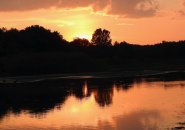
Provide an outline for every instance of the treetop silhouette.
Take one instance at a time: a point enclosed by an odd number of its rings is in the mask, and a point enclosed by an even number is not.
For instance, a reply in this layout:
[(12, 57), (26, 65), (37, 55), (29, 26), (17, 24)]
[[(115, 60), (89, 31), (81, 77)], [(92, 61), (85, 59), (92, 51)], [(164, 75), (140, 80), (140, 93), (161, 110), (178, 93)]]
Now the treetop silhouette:
[(91, 39), (92, 44), (99, 46), (111, 46), (112, 44), (111, 45), (112, 39), (110, 37), (110, 32), (108, 30), (99, 28), (100, 29), (97, 29), (94, 33), (92, 37), (92, 41)]

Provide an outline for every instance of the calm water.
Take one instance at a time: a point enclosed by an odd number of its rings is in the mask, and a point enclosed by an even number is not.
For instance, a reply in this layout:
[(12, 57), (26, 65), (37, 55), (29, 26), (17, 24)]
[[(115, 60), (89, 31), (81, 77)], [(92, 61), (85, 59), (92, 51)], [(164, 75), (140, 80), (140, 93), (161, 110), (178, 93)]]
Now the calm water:
[(86, 130), (150, 130), (181, 128), (185, 127), (185, 81), (172, 81), (152, 80), (148, 81), (144, 80), (108, 81), (104, 80), (100, 81), (56, 81), (25, 85), (13, 86), (1, 86), (0, 91), (0, 130), (61, 130), (63, 129), (68, 130), (72, 129), (77, 130), (85, 129)]

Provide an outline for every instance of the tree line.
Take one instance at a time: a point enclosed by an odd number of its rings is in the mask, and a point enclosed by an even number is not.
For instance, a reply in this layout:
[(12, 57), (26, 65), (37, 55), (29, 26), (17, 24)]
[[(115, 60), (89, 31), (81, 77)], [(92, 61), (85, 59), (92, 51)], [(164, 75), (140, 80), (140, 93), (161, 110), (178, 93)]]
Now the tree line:
[(176, 42), (174, 41), (170, 42), (166, 41), (153, 45), (142, 45), (130, 44), (124, 41), (122, 42), (116, 42), (113, 44), (110, 36), (110, 32), (105, 29), (98, 29), (94, 32), (92, 36), (92, 40), (90, 41), (86, 39), (76, 38), (70, 42), (64, 39), (60, 33), (56, 31), (53, 32), (50, 30), (38, 25), (33, 25), (22, 30), (18, 30), (14, 28), (8, 30), (5, 28), (0, 28), (0, 52), (1, 56), (4, 55), (8, 55), (17, 53), (28, 52), (38, 52), (61, 51), (82, 51), (88, 54), (94, 51), (94, 55), (105, 56), (115, 56), (127, 58), (147, 57), (152, 58), (160, 58), (164, 57), (168, 58), (177, 57), (183, 57), (185, 53), (185, 41), (180, 41)]
[(25, 74), (30, 73), (34, 74), (53, 73), (67, 73), (80, 72), (101, 71), (112, 68), (118, 68), (120, 67), (128, 69), (129, 68), (133, 68), (149, 66), (153, 67), (158, 66), (165, 66), (171, 64), (179, 65), (183, 66), (185, 63), (184, 56), (185, 58), (185, 41), (163, 41), (160, 43), (153, 45), (139, 45), (127, 43), (126, 41), (113, 43), (110, 35), (110, 31), (101, 28), (96, 30), (95, 31), (92, 36), (92, 40), (90, 41), (86, 39), (76, 38), (70, 42), (64, 39), (64, 38), (59, 32), (50, 30), (38, 25), (34, 25), (21, 30), (19, 30), (14, 28), (10, 29), (2, 28), (0, 30), (0, 72), (4, 71), (4, 72), (12, 74), (15, 73)]
[(22, 30), (15, 29), (17, 28), (12, 28), (8, 30), (5, 28), (0, 28), (0, 53), (3, 54), (8, 54), (21, 52), (25, 52), (32, 51), (32, 52), (37, 51), (59, 51), (67, 49), (74, 48), (98, 46), (109, 46), (113, 45), (111, 43), (110, 32), (107, 30), (98, 29), (94, 32), (93, 37), (91, 43), (90, 41), (86, 39), (76, 38), (72, 41), (70, 42), (65, 40), (61, 34), (59, 32), (55, 31), (53, 32), (50, 30), (38, 25), (34, 25), (26, 28)]

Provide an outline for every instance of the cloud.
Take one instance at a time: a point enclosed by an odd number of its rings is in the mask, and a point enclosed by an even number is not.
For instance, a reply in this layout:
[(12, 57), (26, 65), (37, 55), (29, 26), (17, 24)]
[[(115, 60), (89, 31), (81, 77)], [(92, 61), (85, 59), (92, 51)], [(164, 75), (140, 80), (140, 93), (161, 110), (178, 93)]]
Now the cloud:
[(185, 16), (185, 11), (181, 10), (180, 11), (179, 9), (178, 14), (180, 14), (180, 16)]
[(50, 7), (58, 4), (59, 0), (0, 0), (0, 11), (16, 11), (31, 10), (39, 9), (44, 8), (48, 8)]
[(103, 6), (107, 1), (108, 0), (0, 0), (0, 11), (18, 11), (29, 10), (44, 9), (53, 7), (58, 8), (68, 8), (68, 9), (72, 8), (83, 7), (87, 7), (91, 5), (95, 5), (93, 7)]
[(126, 17), (138, 18), (141, 17), (149, 17), (154, 16), (157, 11), (158, 7), (158, 6), (157, 2), (154, 0), (0, 0), (0, 11), (25, 11), (29, 10), (46, 9), (54, 7), (55, 8), (68, 9), (72, 9), (80, 7), (92, 7), (93, 11), (97, 12), (98, 11), (104, 11), (106, 8), (106, 12), (105, 13), (113, 15), (120, 15)]
[(176, 14), (179, 16), (185, 16), (185, 0), (182, 0), (181, 5), (182, 3), (183, 8), (180, 9), (176, 11)]
[(131, 18), (137, 17), (135, 18), (144, 17), (149, 17), (154, 16), (157, 11), (158, 7), (158, 2), (157, 2), (154, 0), (112, 0), (111, 6), (111, 10), (108, 12), (109, 14), (122, 15), (126, 17), (133, 17)]
[(183, 0), (183, 4), (185, 7), (185, 0)]
[(119, 26), (133, 26), (135, 24), (127, 23), (119, 23), (115, 25)]

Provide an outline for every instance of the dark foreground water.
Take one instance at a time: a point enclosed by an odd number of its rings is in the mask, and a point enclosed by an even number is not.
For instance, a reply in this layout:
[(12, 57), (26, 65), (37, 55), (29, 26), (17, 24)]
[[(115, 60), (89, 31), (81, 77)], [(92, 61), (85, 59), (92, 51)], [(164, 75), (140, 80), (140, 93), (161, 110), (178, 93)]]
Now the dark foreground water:
[(89, 130), (142, 130), (175, 129), (183, 129), (185, 126), (185, 81), (175, 81), (151, 80), (141, 79), (143, 80), (130, 80), (112, 80), (86, 81), (82, 80), (70, 81), (48, 81), (32, 84), (12, 85), (0, 86), (0, 130), (71, 130), (82, 130), (80, 129)]

